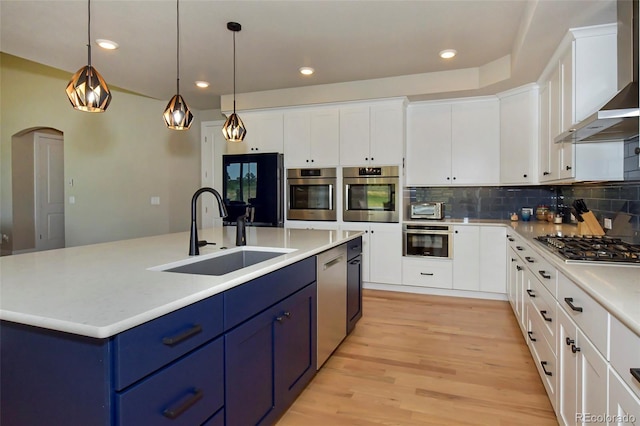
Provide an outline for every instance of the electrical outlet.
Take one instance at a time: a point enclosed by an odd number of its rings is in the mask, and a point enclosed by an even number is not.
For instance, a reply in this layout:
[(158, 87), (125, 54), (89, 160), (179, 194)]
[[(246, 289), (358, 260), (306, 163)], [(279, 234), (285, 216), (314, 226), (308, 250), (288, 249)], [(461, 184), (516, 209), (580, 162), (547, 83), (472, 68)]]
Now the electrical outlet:
[(612, 229), (612, 219), (610, 218), (604, 218), (604, 228), (609, 230)]

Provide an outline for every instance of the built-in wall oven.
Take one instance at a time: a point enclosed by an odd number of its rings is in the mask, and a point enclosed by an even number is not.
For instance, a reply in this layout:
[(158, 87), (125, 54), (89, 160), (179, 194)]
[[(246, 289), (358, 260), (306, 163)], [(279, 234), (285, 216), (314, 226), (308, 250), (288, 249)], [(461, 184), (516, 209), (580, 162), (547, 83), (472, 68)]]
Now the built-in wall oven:
[(287, 210), (287, 220), (295, 220), (336, 221), (337, 217), (336, 210), (336, 190), (337, 180), (335, 168), (307, 168), (305, 169), (287, 169), (287, 176), (288, 197)]
[(452, 242), (453, 240), (451, 226), (442, 225), (404, 224), (403, 229), (403, 256), (446, 258), (452, 258), (453, 253)]
[(343, 167), (344, 198), (343, 215), (343, 221), (368, 222), (399, 222), (399, 197), (400, 193), (399, 180), (399, 166), (384, 166), (382, 167)]

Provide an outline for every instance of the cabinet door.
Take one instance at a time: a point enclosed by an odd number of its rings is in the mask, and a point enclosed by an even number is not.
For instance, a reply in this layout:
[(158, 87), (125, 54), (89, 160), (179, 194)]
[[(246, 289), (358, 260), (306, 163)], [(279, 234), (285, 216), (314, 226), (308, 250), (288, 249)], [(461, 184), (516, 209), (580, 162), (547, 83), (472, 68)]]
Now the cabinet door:
[(532, 88), (525, 91), (500, 98), (500, 183), (506, 184), (536, 183), (536, 152), (538, 145), (538, 91)]
[(370, 226), (370, 260), (369, 264), (370, 270), (369, 280), (373, 282), (388, 284), (401, 284), (402, 258), (402, 231), (399, 225), (388, 225), (381, 224)]
[(329, 109), (323, 109), (310, 112), (310, 163), (315, 167), (335, 166), (339, 164), (340, 139), (339, 116), (338, 108), (333, 108)]
[[(362, 281), (367, 282), (371, 282), (370, 275), (371, 253), (370, 246), (371, 248), (371, 236), (369, 224), (361, 223), (351, 222), (349, 223), (344, 223), (341, 227), (342, 230), (346, 230), (361, 231), (365, 233), (362, 236), (362, 264), (361, 268), (362, 276)], [(400, 229), (399, 233), (401, 233)], [(400, 246), (399, 250), (401, 250)]]
[(407, 144), (406, 167), (406, 186), (412, 186), (427, 185), (431, 184), (436, 185), (451, 184), (451, 104), (434, 103), (434, 104), (413, 105), (408, 108), (407, 115)]
[(238, 114), (243, 121), (247, 130), (247, 133), (243, 142), (238, 143), (232, 142), (227, 142), (227, 154), (255, 153), (272, 152), (283, 152), (283, 142), (284, 136), (283, 131), (283, 116), (282, 112), (261, 112), (239, 112)]
[(573, 322), (562, 309), (557, 309), (558, 326), (558, 330), (557, 334), (558, 338), (557, 344), (559, 372), (558, 386), (559, 388), (558, 411), (558, 415), (566, 425), (572, 425), (576, 424), (577, 403), (577, 376), (578, 372), (577, 367), (577, 352), (572, 351), (572, 345), (575, 345), (577, 337), (577, 328)]
[(370, 109), (371, 128), (370, 145), (370, 163), (380, 165), (401, 164), (403, 158), (405, 125), (404, 114), (404, 105), (397, 103), (389, 105), (373, 105)]
[(256, 425), (270, 415), (275, 406), (275, 397), (274, 346), (273, 333), (278, 311), (271, 308), (239, 326), (225, 335), (225, 407), (227, 424), (234, 425)]
[(358, 107), (350, 107), (340, 108), (339, 116), (340, 142), (340, 164), (347, 166), (354, 166), (366, 164), (369, 162), (370, 127), (369, 106), (360, 106)]
[(452, 184), (498, 184), (500, 179), (500, 145), (499, 122), (499, 104), (497, 99), (490, 99), (456, 103), (452, 104)]
[(552, 178), (551, 161), (550, 157), (551, 153), (550, 118), (550, 93), (549, 88), (550, 84), (546, 83), (540, 88), (539, 103), (539, 152), (538, 175), (538, 181), (543, 182)]
[(310, 115), (308, 110), (303, 111), (289, 111), (284, 114), (284, 158), (286, 168), (297, 167), (305, 167), (309, 166), (311, 137), (310, 120)]
[(480, 239), (480, 227), (476, 226), (454, 226), (453, 249), (453, 288), (461, 290), (480, 290), (479, 272), (480, 270), (480, 260), (478, 251)]
[(483, 291), (497, 293), (506, 293), (506, 255), (507, 251), (506, 236), (506, 229), (502, 227), (481, 226), (480, 229), (479, 254), (480, 278), (479, 290)]
[[(560, 73), (560, 82), (561, 86), (559, 94), (560, 96), (560, 102), (559, 117), (560, 121), (559, 132), (551, 136), (554, 137), (567, 130), (572, 127), (574, 123), (576, 123), (574, 111), (575, 111), (574, 100), (574, 66), (573, 68), (574, 59), (573, 52), (574, 50), (571, 46), (563, 55), (560, 59), (559, 67)], [(574, 45), (575, 41), (571, 43)]]
[(362, 256), (358, 255), (348, 261), (347, 268), (347, 333), (350, 333), (354, 328), (356, 323), (362, 316)]
[(562, 98), (562, 76), (560, 64), (558, 65), (552, 74), (548, 83), (549, 97), (549, 106), (550, 104), (549, 116), (549, 174), (546, 180), (553, 180), (559, 178), (559, 173), (561, 150), (562, 144), (554, 144), (554, 138), (562, 132), (562, 115), (563, 111)]
[(276, 411), (273, 415), (278, 416), (294, 401), (315, 374), (316, 370), (316, 287), (315, 282), (276, 305), (274, 331), (275, 385), (276, 393), (275, 397)]
[(603, 414), (607, 412), (607, 363), (595, 347), (585, 336), (579, 329), (576, 343), (578, 359), (577, 364), (578, 368), (577, 383), (578, 402), (577, 407), (578, 413), (601, 413)]
[(609, 425), (621, 425), (636, 424), (640, 419), (640, 401), (632, 391), (627, 387), (611, 366), (608, 371), (609, 377), (609, 392), (608, 413), (611, 417)]

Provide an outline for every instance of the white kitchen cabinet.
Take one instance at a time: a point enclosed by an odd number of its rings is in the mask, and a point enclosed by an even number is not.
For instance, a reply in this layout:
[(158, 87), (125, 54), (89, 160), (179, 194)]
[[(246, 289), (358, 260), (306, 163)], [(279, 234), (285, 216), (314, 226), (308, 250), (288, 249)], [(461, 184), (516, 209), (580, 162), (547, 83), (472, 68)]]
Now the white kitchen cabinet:
[(537, 182), (538, 157), (537, 153), (538, 145), (538, 86), (532, 84), (510, 91), (498, 94), (500, 105), (500, 184), (532, 184)]
[(405, 98), (392, 100), (370, 102), (341, 106), (339, 114), (340, 164), (344, 166), (375, 165), (391, 165), (402, 164), (404, 154), (405, 114)]
[(320, 107), (316, 108), (291, 109), (284, 112), (284, 159), (286, 168), (301, 167), (330, 167), (339, 165), (339, 115), (337, 107)]
[(518, 324), (523, 331), (525, 326), (524, 303), (524, 293), (526, 289), (525, 276), (524, 272), (525, 268), (523, 262), (517, 254), (515, 248), (509, 247), (507, 260), (509, 267), (507, 286), (507, 291), (508, 299), (516, 316)]
[(424, 258), (402, 257), (402, 284), (410, 286), (451, 289), (453, 288), (452, 263), (451, 259), (436, 259)]
[(400, 224), (367, 223), (357, 222), (350, 223), (345, 223), (340, 227), (345, 230), (350, 230), (363, 231), (362, 266), (363, 281), (384, 284), (402, 284), (402, 229)]
[(283, 111), (246, 111), (237, 113), (243, 121), (247, 131), (245, 138), (242, 142), (227, 142), (226, 153), (231, 154), (260, 153), (275, 152), (282, 153), (284, 148), (283, 143), (284, 136), (283, 115)]
[(585, 416), (590, 415), (603, 415), (607, 413), (607, 380), (608, 372), (607, 363), (605, 359), (591, 342), (562, 309), (558, 309), (559, 328), (558, 355), (560, 359), (560, 379), (559, 418), (568, 425), (590, 423)]
[(500, 182), (500, 144), (499, 103), (496, 97), (466, 99), (462, 101), (456, 101), (420, 103), (410, 106), (408, 112), (407, 148), (406, 159), (407, 172), (406, 181), (407, 186), (433, 185), (494, 185)]
[(617, 93), (616, 45), (616, 24), (589, 27), (572, 29), (560, 45), (544, 72), (540, 82), (540, 148), (539, 177), (540, 182), (568, 182), (594, 180), (623, 180), (623, 141), (577, 144), (569, 142), (555, 143), (555, 138), (595, 112)]
[(500, 293), (506, 293), (506, 243), (505, 239), (506, 231), (504, 227), (476, 226), (459, 225), (454, 227), (453, 240), (453, 289)]
[(640, 400), (634, 392), (628, 388), (622, 379), (618, 375), (614, 369), (610, 367), (608, 372), (609, 376), (608, 420), (608, 425), (627, 425), (631, 424), (636, 425), (640, 422)]

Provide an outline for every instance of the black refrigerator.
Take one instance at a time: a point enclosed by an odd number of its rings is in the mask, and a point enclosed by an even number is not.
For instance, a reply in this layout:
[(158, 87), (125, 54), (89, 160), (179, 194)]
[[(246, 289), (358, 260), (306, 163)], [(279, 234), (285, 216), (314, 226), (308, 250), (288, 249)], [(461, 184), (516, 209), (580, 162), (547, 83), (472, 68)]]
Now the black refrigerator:
[(279, 227), (283, 226), (283, 200), (284, 182), (283, 155), (279, 153), (263, 153), (259, 154), (243, 154), (223, 155), (223, 198), (229, 215), (222, 221), (226, 225), (235, 225), (237, 218), (247, 212), (251, 212), (252, 224), (256, 226), (264, 226)]

